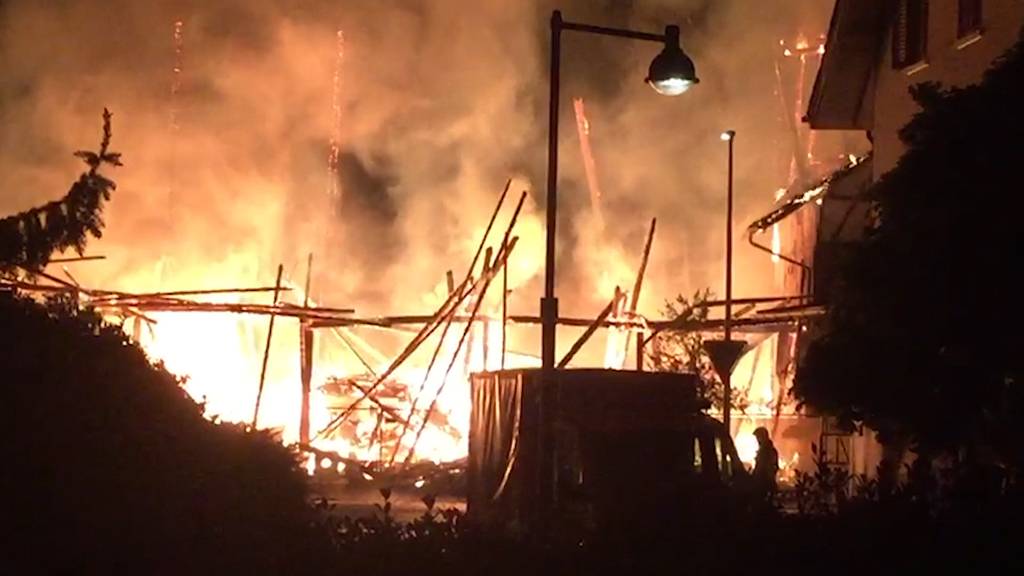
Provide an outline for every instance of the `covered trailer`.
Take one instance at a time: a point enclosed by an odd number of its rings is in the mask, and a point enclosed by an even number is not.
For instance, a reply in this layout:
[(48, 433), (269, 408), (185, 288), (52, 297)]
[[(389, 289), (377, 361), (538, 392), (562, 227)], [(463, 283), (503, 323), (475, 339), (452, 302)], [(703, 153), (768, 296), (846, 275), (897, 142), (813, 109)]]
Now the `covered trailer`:
[[(708, 405), (698, 397), (696, 375), (589, 369), (556, 370), (556, 409), (549, 415), (553, 454), (545, 467), (541, 439), (541, 370), (521, 369), (473, 374), (471, 384), (472, 405), (467, 473), (467, 515), (482, 524), (527, 528), (541, 517), (588, 527), (623, 524), (647, 519), (654, 513), (684, 513), (688, 502), (723, 491), (744, 471), (731, 440), (722, 424), (702, 412)], [(553, 484), (553, 502), (545, 501), (541, 487), (546, 480)]]

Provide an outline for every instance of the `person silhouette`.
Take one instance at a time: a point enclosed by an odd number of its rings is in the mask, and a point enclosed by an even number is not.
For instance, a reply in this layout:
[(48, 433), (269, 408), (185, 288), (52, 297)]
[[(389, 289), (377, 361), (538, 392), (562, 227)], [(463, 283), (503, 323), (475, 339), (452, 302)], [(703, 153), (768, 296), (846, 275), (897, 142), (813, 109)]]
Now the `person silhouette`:
[(753, 433), (758, 443), (758, 449), (755, 459), (755, 464), (752, 473), (752, 480), (755, 493), (759, 498), (766, 499), (773, 497), (777, 489), (776, 478), (779, 468), (779, 456), (767, 429), (759, 426)]

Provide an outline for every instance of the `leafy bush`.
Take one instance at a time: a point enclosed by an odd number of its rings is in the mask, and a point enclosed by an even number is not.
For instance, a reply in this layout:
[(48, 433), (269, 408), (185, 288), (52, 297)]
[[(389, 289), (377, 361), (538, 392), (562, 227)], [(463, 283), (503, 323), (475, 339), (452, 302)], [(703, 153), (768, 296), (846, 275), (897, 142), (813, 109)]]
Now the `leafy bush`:
[(714, 517), (698, 517), (685, 510), (679, 513), (681, 521), (656, 526), (624, 525), (615, 537), (596, 533), (571, 542), (554, 533), (547, 538), (521, 538), (485, 531), (457, 510), (435, 510), (432, 498), (426, 498), (424, 515), (408, 523), (396, 522), (391, 515), (390, 492), (384, 490), (375, 517), (330, 519), (324, 523), (338, 549), (344, 571), (355, 573), (390, 574), (489, 574), (658, 573), (733, 574), (752, 571), (770, 574), (801, 574), (826, 570), (831, 574), (860, 574), (867, 570), (916, 573), (953, 569), (992, 570), (1006, 574), (1017, 564), (1015, 539), (1021, 515), (1020, 498), (1005, 497), (982, 508), (954, 506), (932, 514), (915, 499), (914, 491), (906, 487), (886, 497), (879, 496), (876, 483), (830, 470), (819, 462), (817, 472), (802, 476), (806, 501), (802, 513), (786, 514), (770, 508), (724, 508)]
[[(201, 409), (183, 390), (175, 377), (149, 360), (120, 330), (66, 299), (41, 303), (0, 292), (0, 322), (7, 337), (0, 348), (4, 418), (12, 432), (4, 441), (4, 493), (10, 501), (5, 515), (15, 554), (6, 560), (16, 566), (35, 567), (43, 573), (109, 571), (115, 573), (165, 571), (188, 573), (301, 573), (319, 542), (307, 508), (305, 481), (294, 454), (269, 435), (237, 425), (211, 423), (203, 418)], [(27, 556), (31, 550), (51, 550), (48, 554)]]
[[(662, 314), (679, 330), (665, 330), (655, 336), (646, 354), (646, 360), (655, 371), (694, 374), (699, 377), (699, 395), (717, 409), (722, 409), (724, 401), (724, 386), (713, 367), (710, 357), (704, 347), (704, 335), (695, 329), (698, 325), (708, 320), (710, 309), (708, 303), (714, 297), (710, 289), (696, 291), (689, 299), (680, 293), (674, 300), (666, 301)], [(745, 411), (749, 402), (743, 390), (733, 388), (731, 402), (733, 407)]]

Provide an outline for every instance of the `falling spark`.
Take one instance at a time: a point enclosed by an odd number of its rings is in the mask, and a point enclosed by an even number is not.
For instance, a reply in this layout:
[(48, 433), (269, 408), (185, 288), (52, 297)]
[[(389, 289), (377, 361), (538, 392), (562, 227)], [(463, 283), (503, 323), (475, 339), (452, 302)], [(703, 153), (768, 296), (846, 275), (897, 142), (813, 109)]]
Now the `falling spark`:
[(590, 123), (586, 116), (583, 98), (575, 98), (573, 101), (578, 135), (587, 183), (591, 200), (591, 207), (599, 229), (603, 226), (603, 216), (601, 208), (601, 193), (598, 181), (595, 161), (590, 141)]
[[(781, 235), (779, 226), (779, 222), (772, 225), (772, 233), (771, 248), (772, 254), (771, 258), (772, 262), (776, 264), (780, 262), (779, 254), (781, 253)], [(787, 189), (781, 188), (775, 192), (775, 199), (777, 203), (784, 195)]]
[(181, 87), (181, 76), (183, 68), (184, 45), (183, 28), (183, 21), (177, 20), (173, 25), (174, 63), (170, 93), (171, 99), (171, 127), (174, 132), (178, 131), (180, 127), (179, 120), (178, 97)]
[(332, 95), (332, 130), (328, 160), (329, 196), (336, 210), (340, 203), (342, 192), (338, 175), (342, 122), (342, 108), (341, 99), (342, 79), (345, 50), (344, 32), (339, 29), (336, 34), (336, 57), (333, 80)]

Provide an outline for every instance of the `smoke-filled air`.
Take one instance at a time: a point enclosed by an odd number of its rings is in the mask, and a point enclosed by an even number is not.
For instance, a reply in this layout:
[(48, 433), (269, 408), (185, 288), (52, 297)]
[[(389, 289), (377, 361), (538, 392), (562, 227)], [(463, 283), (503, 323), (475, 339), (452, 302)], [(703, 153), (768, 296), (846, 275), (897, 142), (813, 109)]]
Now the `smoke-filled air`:
[[(447, 270), (461, 283), (507, 180), (512, 185), (487, 241), (495, 253), (522, 191), (528, 193), (512, 235), (519, 237), (507, 263), (508, 314), (536, 315), (543, 289), (548, 80), (548, 18), (556, 3), (536, 0), (368, 0), (64, 1), (0, 0), (0, 170), (4, 184), (0, 213), (19, 211), (59, 196), (81, 170), (72, 152), (97, 145), (104, 106), (113, 112), (113, 149), (123, 154), (124, 167), (105, 172), (118, 184), (105, 215), (105, 235), (88, 249), (102, 259), (47, 269), (86, 287), (135, 293), (273, 286), (281, 263), (284, 302), (355, 310), (355, 316), (431, 315), (448, 297)], [(793, 101), (791, 68), (780, 69), (780, 39), (822, 42), (831, 1), (567, 0), (557, 3), (567, 19), (660, 32), (666, 23), (680, 24), (682, 46), (695, 61), (701, 84), (678, 98), (661, 97), (642, 82), (658, 45), (566, 33), (563, 41), (557, 278), (561, 316), (594, 318), (620, 288), (632, 291), (651, 219), (659, 219), (638, 309), (648, 319), (660, 318), (665, 300), (706, 288), (722, 294), (727, 148), (718, 135), (736, 129), (736, 296), (772, 296), (782, 289), (770, 258), (742, 241), (745, 225), (768, 212), (788, 177), (792, 153)], [(157, 311), (124, 323), (154, 358), (188, 379), (185, 386), (213, 417), (250, 421), (267, 338), (267, 316)], [(401, 331), (362, 327), (318, 331), (312, 382), (317, 390), (334, 377), (374, 378), (414, 335), (415, 325)], [(298, 322), (278, 317), (267, 363), (260, 426), (281, 426), (286, 440), (295, 440), (299, 389)], [(419, 455), (438, 460), (465, 452), (466, 384), (438, 395), (438, 410), (446, 419), (424, 430)], [(447, 356), (425, 373), (434, 345), (427, 345), (396, 376), (415, 392), (426, 381), (423, 405), (444, 382)], [(502, 329), (487, 324), (471, 336), (477, 348), (453, 370), (464, 383), (468, 370), (493, 369)], [(540, 327), (520, 324), (507, 329), (508, 366), (537, 365)], [(314, 437), (338, 411), (326, 394), (314, 394), (311, 426)], [(599, 366), (607, 361), (604, 335), (585, 346), (573, 364)], [(845, 142), (818, 142), (818, 162), (838, 164)], [(271, 292), (200, 298), (205, 301), (271, 303)], [(501, 319), (500, 275), (479, 310)], [(566, 350), (582, 329), (560, 328), (559, 349)], [(368, 419), (345, 440), (374, 433), (376, 420)], [(462, 330), (454, 326), (447, 337), (453, 349)], [(338, 452), (358, 453), (357, 446), (335, 444)], [(304, 291), (310, 253), (310, 293)], [(402, 446), (412, 445), (415, 424)]]

